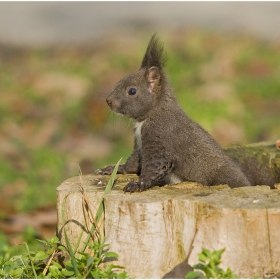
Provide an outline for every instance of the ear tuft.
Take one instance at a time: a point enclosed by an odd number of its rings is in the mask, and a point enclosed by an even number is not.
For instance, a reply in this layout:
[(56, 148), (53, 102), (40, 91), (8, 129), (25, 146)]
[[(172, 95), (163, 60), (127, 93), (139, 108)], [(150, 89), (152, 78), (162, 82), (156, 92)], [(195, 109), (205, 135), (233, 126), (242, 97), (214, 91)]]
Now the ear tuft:
[(166, 56), (164, 52), (164, 48), (162, 43), (159, 40), (156, 34), (154, 34), (151, 38), (149, 43), (145, 54), (142, 61), (141, 66), (140, 68), (149, 69), (154, 66), (159, 68), (158, 69), (160, 70), (165, 66), (166, 62)]

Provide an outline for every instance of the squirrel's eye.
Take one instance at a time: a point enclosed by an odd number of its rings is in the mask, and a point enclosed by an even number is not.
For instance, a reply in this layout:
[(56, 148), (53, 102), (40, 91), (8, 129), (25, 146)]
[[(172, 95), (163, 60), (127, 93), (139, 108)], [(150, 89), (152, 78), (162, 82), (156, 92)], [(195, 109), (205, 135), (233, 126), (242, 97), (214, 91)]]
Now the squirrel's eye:
[(135, 95), (137, 91), (135, 88), (131, 88), (128, 90), (128, 94), (131, 95)]

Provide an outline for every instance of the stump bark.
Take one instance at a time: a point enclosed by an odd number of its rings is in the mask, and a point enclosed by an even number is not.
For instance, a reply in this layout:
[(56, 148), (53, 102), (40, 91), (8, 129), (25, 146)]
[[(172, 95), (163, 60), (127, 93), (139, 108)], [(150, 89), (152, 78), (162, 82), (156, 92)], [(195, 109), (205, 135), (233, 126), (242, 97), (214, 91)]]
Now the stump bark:
[[(144, 192), (131, 194), (123, 193), (122, 189), (129, 180), (137, 180), (137, 175), (117, 175), (117, 181), (111, 193), (104, 196), (105, 208), (104, 226), (106, 243), (110, 243), (110, 250), (119, 254), (119, 259), (115, 263), (123, 266), (130, 276), (138, 278), (183, 278), (193, 265), (198, 263), (198, 255), (203, 247), (212, 250), (227, 248), (222, 257), (221, 267), (225, 269), (229, 267), (241, 278), (251, 278), (256, 275), (262, 278), (267, 278), (273, 276), (280, 276), (280, 189), (271, 190), (268, 186), (262, 186), (244, 187), (232, 189), (225, 185), (211, 187), (203, 186), (197, 183), (186, 182), (175, 185), (167, 185), (163, 187), (156, 187)], [(86, 221), (83, 209), (83, 199), (86, 195), (91, 211), (96, 212), (104, 191), (104, 187), (110, 176), (94, 175), (70, 178), (57, 187), (58, 233), (61, 240), (65, 245), (65, 237), (63, 233), (64, 228), (74, 249), (83, 231), (85, 233), (80, 240), (85, 240), (86, 233), (90, 225), (90, 221)], [(86, 193), (80, 192), (82, 184)]]

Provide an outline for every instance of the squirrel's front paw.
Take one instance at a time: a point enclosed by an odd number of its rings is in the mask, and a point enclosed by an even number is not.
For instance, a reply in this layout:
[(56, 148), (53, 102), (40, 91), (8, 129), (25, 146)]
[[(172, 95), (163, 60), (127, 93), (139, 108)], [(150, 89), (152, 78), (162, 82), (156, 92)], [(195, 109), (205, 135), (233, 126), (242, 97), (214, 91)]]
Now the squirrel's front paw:
[(124, 192), (128, 192), (132, 193), (137, 191), (141, 191), (140, 192), (145, 190), (146, 188), (145, 189), (145, 184), (142, 182), (140, 183), (132, 181), (133, 182), (129, 182), (123, 189)]
[(106, 167), (101, 169), (97, 169), (95, 172), (95, 174), (102, 175), (111, 175), (114, 169), (114, 166), (106, 166)]
[[(101, 169), (97, 169), (95, 172), (95, 174), (100, 175), (110, 175), (112, 174), (115, 167), (115, 165), (108, 165), (110, 166), (106, 166), (106, 167)], [(119, 165), (119, 167), (117, 173), (120, 174), (127, 174), (125, 165)]]

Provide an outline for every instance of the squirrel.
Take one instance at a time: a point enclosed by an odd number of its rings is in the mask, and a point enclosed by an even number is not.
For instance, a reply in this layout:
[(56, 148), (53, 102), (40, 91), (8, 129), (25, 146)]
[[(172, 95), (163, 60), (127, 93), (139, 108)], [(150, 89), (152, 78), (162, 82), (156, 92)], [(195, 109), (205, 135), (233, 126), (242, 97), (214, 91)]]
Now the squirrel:
[[(124, 192), (144, 191), (154, 186), (161, 186), (165, 184), (174, 184), (186, 181), (198, 182), (204, 185), (211, 186), (222, 184), (227, 184), (232, 188), (244, 186), (250, 186), (255, 184), (254, 178), (248, 174), (255, 167), (246, 170), (246, 161), (243, 166), (234, 159), (230, 158), (209, 133), (197, 123), (187, 116), (178, 103), (177, 99), (171, 87), (164, 71), (166, 60), (163, 44), (159, 40), (155, 33), (151, 38), (140, 66), (139, 70), (125, 77), (118, 82), (106, 100), (111, 110), (118, 114), (131, 118), (134, 122), (134, 151), (125, 163), (119, 166), (118, 173), (123, 174), (139, 174), (139, 182), (130, 182), (123, 188)], [(95, 172), (99, 174), (110, 175), (115, 166), (108, 166)], [(275, 182), (269, 181), (271, 185)]]

